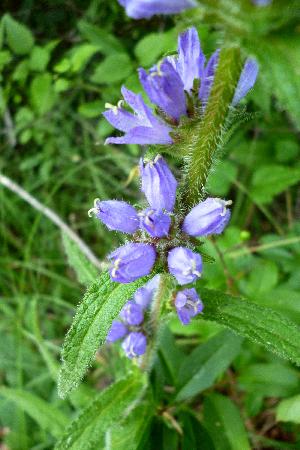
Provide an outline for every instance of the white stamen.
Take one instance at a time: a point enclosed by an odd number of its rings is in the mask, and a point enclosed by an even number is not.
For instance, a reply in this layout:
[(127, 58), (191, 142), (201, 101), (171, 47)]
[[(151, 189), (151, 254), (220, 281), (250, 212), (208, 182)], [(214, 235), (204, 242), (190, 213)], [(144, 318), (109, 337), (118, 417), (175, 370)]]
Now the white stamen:
[(112, 278), (115, 278), (116, 277), (116, 273), (119, 268), (121, 260), (121, 258), (117, 258), (114, 262), (114, 263), (111, 273)]
[(118, 103), (118, 105), (114, 105), (109, 103), (105, 103), (105, 108), (110, 109), (113, 111), (114, 115), (117, 115), (118, 113), (120, 101), (121, 103), (122, 101), (121, 99)]
[(88, 212), (88, 216), (91, 217), (95, 214), (97, 214), (98, 210), (99, 210), (98, 206), (98, 202), (100, 202), (100, 199), (98, 198), (97, 197), (94, 201), (94, 207), (89, 210)]

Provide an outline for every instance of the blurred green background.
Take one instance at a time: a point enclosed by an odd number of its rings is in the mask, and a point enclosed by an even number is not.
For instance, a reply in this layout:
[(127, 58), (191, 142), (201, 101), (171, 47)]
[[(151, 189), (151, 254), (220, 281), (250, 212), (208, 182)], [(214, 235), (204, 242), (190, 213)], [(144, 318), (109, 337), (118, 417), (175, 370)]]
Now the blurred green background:
[[(141, 92), (136, 70), (140, 66), (149, 68), (165, 53), (176, 50), (178, 32), (193, 24), (197, 26), (206, 56), (224, 42), (236, 42), (245, 54), (255, 56), (261, 65), (257, 84), (246, 100), (247, 114), (241, 111), (240, 120), (227, 136), (222, 157), (209, 179), (208, 192), (212, 195), (231, 198), (234, 204), (231, 224), (223, 236), (204, 245), (206, 253), (215, 257), (216, 262), (205, 266), (204, 280), (207, 287), (225, 290), (229, 286), (252, 301), (272, 308), (300, 323), (300, 165), (299, 161), (300, 95), (300, 2), (274, 0), (271, 6), (258, 8), (251, 1), (217, 0), (199, 2), (199, 8), (174, 17), (155, 17), (150, 21), (132, 21), (115, 0), (69, 1), (5, 0), (1, 2), (0, 43), (0, 172), (55, 212), (75, 230), (101, 260), (123, 237), (107, 231), (101, 225), (86, 215), (95, 198), (122, 198), (135, 202), (139, 197), (138, 180), (134, 171), (140, 155), (138, 146), (103, 146), (104, 139), (114, 131), (101, 116), (106, 102), (117, 103), (122, 83), (136, 92)], [(116, 348), (105, 349), (98, 357), (81, 390), (65, 401), (58, 399), (56, 385), (60, 347), (84, 288), (85, 278), (79, 280), (67, 263), (80, 267), (79, 257), (68, 241), (63, 246), (61, 230), (44, 215), (23, 201), (19, 196), (0, 185), (0, 384), (0, 449), (52, 449), (61, 430), (58, 424), (51, 426), (51, 414), (57, 417), (61, 427), (100, 389), (122, 373), (127, 363)], [(299, 425), (300, 421), (299, 370), (250, 343), (244, 342), (232, 365), (211, 388), (230, 397), (237, 406), (254, 448), (300, 449)], [(197, 322), (184, 329), (175, 319), (171, 327), (178, 343), (187, 353), (219, 332), (218, 326)], [(191, 448), (175, 446), (167, 437), (154, 445), (156, 449)], [(196, 398), (194, 409), (198, 411), (202, 395)], [(3, 386), (15, 389), (8, 393)]]

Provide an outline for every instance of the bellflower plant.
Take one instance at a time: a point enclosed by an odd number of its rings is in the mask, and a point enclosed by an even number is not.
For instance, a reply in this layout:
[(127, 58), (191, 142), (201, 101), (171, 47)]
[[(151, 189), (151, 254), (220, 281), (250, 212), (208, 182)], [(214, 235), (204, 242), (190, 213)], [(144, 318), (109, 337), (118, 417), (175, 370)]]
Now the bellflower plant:
[[(210, 94), (219, 60), (219, 50), (215, 51), (207, 62), (201, 46), (197, 31), (193, 26), (178, 36), (178, 56), (168, 56), (148, 71), (142, 68), (139, 69), (139, 79), (149, 99), (157, 108), (158, 114), (154, 114), (150, 107), (146, 105), (140, 94), (136, 94), (123, 87), (122, 92), (124, 100), (119, 102), (117, 106), (107, 104), (108, 109), (104, 114), (105, 118), (116, 128), (125, 133), (122, 137), (111, 137), (106, 140), (106, 144), (138, 144), (145, 145), (158, 144), (167, 145), (172, 144), (183, 118), (200, 118), (204, 114), (206, 105)], [(255, 60), (248, 58), (245, 63), (237, 85), (235, 94), (232, 100), (232, 105), (236, 106), (247, 94), (254, 85), (258, 74), (258, 66)], [(129, 112), (124, 106), (124, 101), (134, 112)]]
[[(89, 211), (89, 215), (94, 215), (111, 230), (115, 230), (132, 235), (132, 241), (115, 250), (108, 257), (111, 263), (110, 276), (112, 281), (125, 284), (130, 283), (152, 272), (154, 267), (161, 268), (165, 266), (173, 277), (175, 289), (178, 285), (177, 293), (174, 303), (180, 321), (185, 325), (189, 323), (192, 317), (202, 312), (204, 306), (194, 288), (179, 290), (181, 286), (189, 286), (202, 276), (203, 265), (201, 255), (194, 250), (194, 244), (191, 237), (204, 237), (214, 234), (220, 234), (226, 226), (230, 217), (230, 212), (227, 207), (231, 202), (216, 198), (209, 198), (197, 204), (185, 217), (176, 210), (176, 192), (178, 184), (167, 163), (161, 155), (157, 155), (153, 160), (140, 162), (141, 188), (150, 206), (140, 212), (128, 204), (122, 201), (101, 201), (96, 198), (93, 208)], [(148, 284), (138, 290), (135, 295), (135, 299), (128, 302), (120, 313), (121, 321), (114, 322), (107, 339), (110, 343), (125, 337), (122, 346), (127, 356), (131, 358), (143, 354), (146, 348), (146, 342), (141, 331), (129, 328), (139, 326), (143, 321), (143, 309), (149, 306), (154, 291), (157, 287), (158, 280), (154, 277)]]
[(135, 19), (149, 18), (157, 14), (176, 14), (181, 12), (186, 9), (191, 8), (196, 6), (196, 0), (118, 0), (120, 4), (124, 7), (128, 16)]

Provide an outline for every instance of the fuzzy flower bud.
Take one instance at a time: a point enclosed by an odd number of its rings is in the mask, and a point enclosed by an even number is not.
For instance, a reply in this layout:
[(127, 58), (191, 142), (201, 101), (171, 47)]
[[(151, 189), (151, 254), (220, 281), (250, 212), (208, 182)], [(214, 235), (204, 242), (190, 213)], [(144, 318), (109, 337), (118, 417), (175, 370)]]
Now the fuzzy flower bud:
[(230, 211), (225, 207), (232, 203), (231, 201), (227, 201), (217, 198), (207, 198), (206, 200), (200, 203), (193, 208), (186, 217), (183, 223), (182, 230), (187, 234), (191, 236), (207, 236), (213, 234), (219, 234), (223, 231), (230, 219)]
[(147, 308), (151, 302), (159, 285), (160, 280), (160, 276), (159, 275), (155, 275), (150, 281), (136, 291), (134, 297), (135, 302), (144, 308)]
[(163, 210), (172, 211), (174, 207), (176, 198), (176, 192), (177, 182), (166, 162), (161, 155), (157, 155), (154, 160), (146, 164), (144, 167), (142, 162), (141, 164), (142, 189), (151, 207), (157, 210)]
[(192, 289), (186, 289), (182, 291), (178, 292), (175, 300), (175, 304), (178, 316), (183, 325), (186, 325), (190, 323), (191, 318), (197, 315), (202, 312), (203, 308), (203, 304), (196, 291), (193, 287)]
[(123, 201), (111, 200), (105, 201), (101, 201), (97, 198), (94, 203), (94, 207), (88, 211), (89, 216), (95, 214), (97, 218), (103, 222), (109, 229), (126, 233), (133, 234), (139, 227), (139, 219), (136, 210), (130, 205)]
[(134, 302), (135, 301), (129, 300), (125, 305), (122, 310), (120, 314), (120, 316), (124, 321), (127, 324), (131, 326), (135, 326), (140, 325), (143, 321), (143, 311), (142, 307)]
[(187, 248), (183, 247), (176, 247), (169, 252), (168, 257), (168, 265), (170, 273), (175, 277), (180, 285), (182, 285), (194, 282), (197, 278), (201, 277), (202, 267), (202, 259), (199, 254), (194, 252)]
[(127, 329), (125, 325), (121, 322), (117, 321), (113, 321), (112, 325), (107, 336), (107, 342), (114, 342), (122, 338), (126, 335), (128, 330)]
[(127, 357), (131, 359), (133, 358), (144, 354), (146, 350), (147, 343), (146, 338), (144, 334), (140, 332), (132, 332), (128, 334), (128, 335), (125, 339), (122, 344), (122, 347)]
[(109, 258), (112, 262), (112, 266), (110, 270), (110, 274), (112, 281), (123, 283), (130, 283), (141, 277), (148, 275), (151, 271), (155, 262), (156, 254), (154, 247), (152, 245), (140, 243), (130, 243), (117, 249), (109, 255)]
[(148, 232), (151, 237), (155, 237), (160, 238), (168, 235), (171, 223), (171, 219), (167, 214), (162, 211), (159, 211), (149, 208), (139, 214), (141, 221), (141, 228)]

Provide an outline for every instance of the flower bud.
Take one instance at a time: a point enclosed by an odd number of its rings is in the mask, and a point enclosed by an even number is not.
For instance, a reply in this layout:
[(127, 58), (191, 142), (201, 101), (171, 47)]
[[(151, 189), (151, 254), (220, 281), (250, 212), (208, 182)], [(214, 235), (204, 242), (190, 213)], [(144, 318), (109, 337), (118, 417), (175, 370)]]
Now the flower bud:
[(112, 281), (123, 283), (130, 283), (141, 277), (148, 275), (151, 271), (155, 262), (156, 254), (154, 247), (152, 245), (140, 243), (130, 243), (119, 248), (110, 254), (109, 258), (112, 262), (112, 266), (110, 270), (110, 274)]
[(202, 260), (201, 256), (197, 253), (193, 252), (189, 249), (184, 247), (176, 247), (169, 252), (168, 257), (168, 265), (170, 273), (175, 277), (180, 285), (182, 285), (194, 282), (197, 278), (201, 277), (202, 267)]
[(88, 213), (90, 217), (93, 214), (105, 224), (109, 229), (126, 233), (133, 234), (139, 227), (139, 218), (136, 211), (132, 206), (127, 203), (123, 201), (112, 200), (104, 201), (100, 201), (99, 199), (95, 199), (94, 208), (90, 209)]
[(183, 325), (186, 325), (190, 323), (191, 318), (197, 315), (202, 312), (203, 308), (203, 304), (196, 291), (193, 287), (192, 289), (186, 289), (177, 293), (175, 300), (175, 304), (178, 316)]
[(145, 167), (141, 163), (142, 192), (143, 191), (152, 209), (172, 211), (174, 207), (176, 198), (176, 192), (177, 182), (166, 162), (161, 155), (157, 155), (155, 159), (146, 164)]
[(144, 334), (140, 332), (132, 332), (128, 334), (128, 335), (125, 339), (122, 344), (122, 347), (127, 357), (131, 359), (133, 358), (144, 354), (146, 350), (147, 343), (146, 338)]
[(136, 291), (134, 297), (135, 302), (144, 308), (147, 308), (151, 302), (159, 285), (160, 280), (160, 276), (159, 275), (155, 275), (150, 281)]
[(120, 314), (120, 316), (124, 321), (127, 324), (131, 326), (135, 326), (140, 325), (143, 321), (143, 311), (142, 307), (138, 304), (137, 305), (134, 301), (130, 300), (125, 305), (122, 310)]
[(123, 323), (118, 321), (114, 321), (112, 324), (112, 325), (107, 336), (107, 342), (114, 342), (122, 338), (126, 335), (128, 331), (126, 327)]
[(139, 214), (141, 221), (141, 228), (148, 232), (149, 235), (153, 237), (161, 238), (168, 235), (171, 223), (171, 219), (167, 214), (162, 211), (159, 211), (149, 208)]
[(232, 203), (231, 201), (227, 201), (217, 198), (208, 198), (194, 207), (187, 215), (183, 223), (182, 230), (187, 234), (191, 236), (207, 236), (213, 234), (219, 234), (223, 231), (230, 219), (230, 211), (225, 207)]

